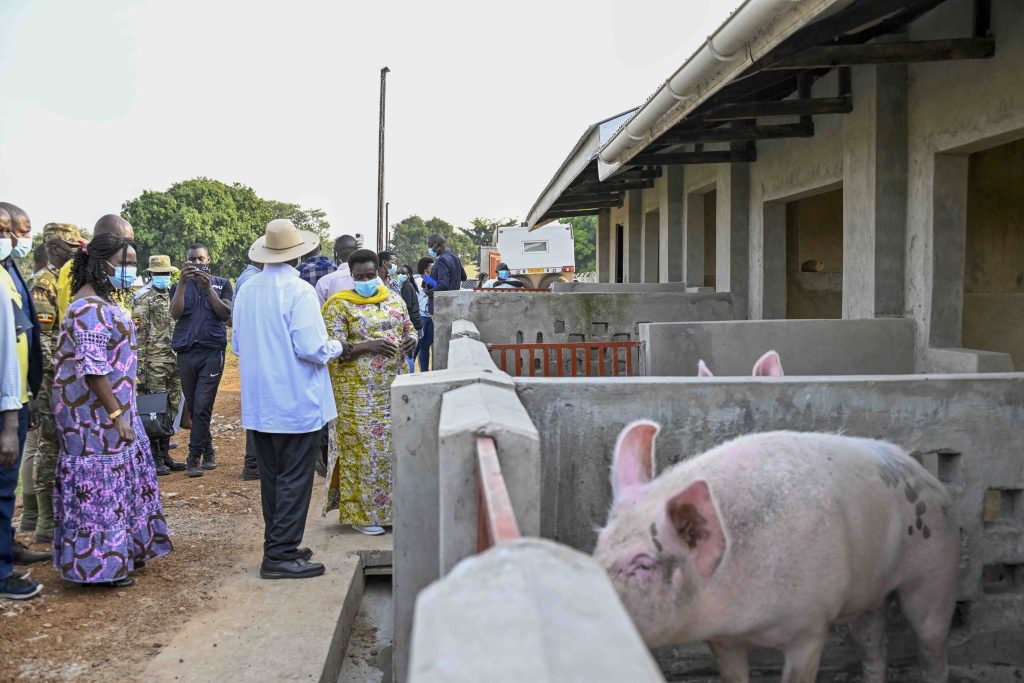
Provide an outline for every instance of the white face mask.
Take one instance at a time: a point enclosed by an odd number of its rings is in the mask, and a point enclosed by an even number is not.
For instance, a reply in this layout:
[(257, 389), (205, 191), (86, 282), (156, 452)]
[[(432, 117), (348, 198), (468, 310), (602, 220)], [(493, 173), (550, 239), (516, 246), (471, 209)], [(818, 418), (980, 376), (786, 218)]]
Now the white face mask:
[(0, 241), (0, 261), (6, 260), (10, 256), (12, 252), (12, 246), (11, 242), (9, 238), (2, 238)]
[(19, 237), (17, 241), (17, 245), (13, 247), (12, 251), (16, 259), (17, 258), (23, 258), (29, 254), (32, 251), (33, 241), (31, 237)]

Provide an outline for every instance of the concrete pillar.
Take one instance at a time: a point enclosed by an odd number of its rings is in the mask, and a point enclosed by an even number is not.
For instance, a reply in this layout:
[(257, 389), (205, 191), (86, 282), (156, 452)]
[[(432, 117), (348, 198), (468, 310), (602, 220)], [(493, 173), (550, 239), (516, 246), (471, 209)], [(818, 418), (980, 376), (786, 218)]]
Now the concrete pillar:
[(929, 344), (934, 347), (960, 347), (962, 342), (963, 301), (966, 237), (968, 174), (969, 159), (967, 155), (937, 154), (934, 159), (934, 180), (932, 186), (931, 220), (932, 224), (932, 290)]
[(747, 163), (733, 163), (720, 166), (717, 197), (716, 290), (720, 292), (730, 292), (733, 296), (735, 313), (744, 318), (748, 317), (749, 249), (749, 223), (750, 203), (749, 199), (750, 171)]
[(843, 210), (844, 214), (843, 275), (843, 318), (868, 318), (904, 314), (904, 271), (907, 199), (907, 65), (861, 66), (853, 70), (853, 91), (857, 100), (853, 112), (843, 118)]
[(539, 434), (513, 388), (484, 384), (473, 384), (446, 393), (443, 398), (438, 430), (439, 476), (439, 515), (440, 523), (439, 568), (441, 576), (448, 573), (458, 562), (476, 552), (477, 524), (476, 474), (477, 470), (477, 436), (486, 435), (495, 438), (502, 473), (521, 535), (540, 535), (541, 483), (541, 464)]
[(391, 387), (393, 443), (395, 457), (394, 470), (393, 512), (394, 516), (393, 584), (394, 598), (394, 663), (397, 682), (406, 680), (414, 606), (417, 593), (439, 577), (439, 486), (438, 429), (443, 397), (447, 391), (478, 382), (514, 389), (513, 379), (504, 373), (464, 369), (400, 375)]
[(705, 207), (706, 195), (691, 191), (685, 198), (685, 223), (683, 253), (685, 283), (692, 287), (703, 287), (705, 278), (704, 265), (705, 238), (716, 239), (714, 235), (706, 236), (705, 215)]
[(684, 282), (684, 270), (683, 248), (684, 240), (684, 166), (663, 166), (662, 182), (658, 185), (659, 195), (659, 212), (661, 241), (660, 280), (664, 282)]
[(782, 202), (765, 202), (762, 208), (762, 234), (761, 238), (762, 262), (760, 273), (762, 279), (759, 297), (751, 297), (750, 306), (752, 319), (785, 319), (787, 310), (787, 238), (786, 205)]
[(661, 258), (660, 259), (661, 225), (658, 209), (644, 214), (644, 245), (642, 262), (643, 276), (643, 283), (657, 283), (659, 279)]
[(612, 251), (614, 240), (612, 234), (611, 211), (604, 211), (598, 216), (596, 242), (597, 280), (601, 283), (613, 282), (611, 265)]
[(496, 683), (584, 681), (628, 681), (638, 683), (665, 681), (617, 596), (604, 569), (589, 556), (549, 540), (525, 538), (500, 545), (464, 561), (452, 573), (423, 592), (417, 602), (412, 663), (409, 676), (410, 683)]
[(643, 225), (642, 190), (632, 190), (627, 192), (624, 206), (625, 210), (624, 235), (624, 271), (623, 283), (642, 283)]

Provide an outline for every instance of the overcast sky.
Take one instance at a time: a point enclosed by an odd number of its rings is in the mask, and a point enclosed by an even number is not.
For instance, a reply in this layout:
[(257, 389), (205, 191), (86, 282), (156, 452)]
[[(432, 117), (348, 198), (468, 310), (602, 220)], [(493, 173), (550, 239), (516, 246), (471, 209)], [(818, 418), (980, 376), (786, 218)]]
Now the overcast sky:
[(326, 210), (334, 234), (364, 232), (371, 242), (375, 231), (378, 103), (380, 68), (388, 65), (386, 187), (392, 224), (412, 213), (465, 225), (475, 216), (522, 218), (588, 124), (640, 104), (721, 22), (739, 0), (521, 0), (515, 3), (403, 1), (384, 2), (213, 0), (1, 0), (0, 11), (0, 199), (25, 207), (38, 230), (48, 221), (71, 221), (87, 227), (145, 189), (164, 190), (176, 181), (199, 176), (247, 184), (262, 196)]

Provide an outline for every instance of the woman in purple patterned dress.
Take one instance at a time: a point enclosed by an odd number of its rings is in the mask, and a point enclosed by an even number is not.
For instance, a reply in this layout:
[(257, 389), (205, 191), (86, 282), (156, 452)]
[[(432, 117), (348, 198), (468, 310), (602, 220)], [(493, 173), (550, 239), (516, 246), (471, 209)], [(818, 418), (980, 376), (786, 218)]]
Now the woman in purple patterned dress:
[(61, 446), (54, 494), (54, 564), (64, 579), (78, 583), (122, 587), (134, 584), (131, 574), (149, 560), (168, 554), (172, 549), (169, 532), (163, 513), (150, 446), (136, 408), (136, 333), (130, 316), (113, 300), (114, 292), (129, 287), (134, 277), (136, 253), (133, 243), (115, 234), (101, 234), (76, 256), (71, 269), (73, 299), (63, 319), (55, 356), (55, 380), (51, 403)]

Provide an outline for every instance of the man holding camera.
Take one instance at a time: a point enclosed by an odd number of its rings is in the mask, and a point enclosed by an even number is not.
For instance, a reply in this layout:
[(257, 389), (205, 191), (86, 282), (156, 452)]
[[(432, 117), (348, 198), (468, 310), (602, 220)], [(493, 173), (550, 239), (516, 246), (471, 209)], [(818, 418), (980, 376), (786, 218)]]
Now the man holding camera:
[(186, 463), (188, 477), (201, 477), (204, 471), (217, 468), (210, 428), (210, 420), (223, 369), (227, 338), (226, 323), (231, 314), (232, 287), (230, 280), (211, 275), (209, 252), (205, 245), (196, 243), (189, 246), (179, 282), (171, 288), (170, 312), (176, 322), (171, 344), (172, 349), (177, 353), (177, 363), (185, 399), (192, 421), (188, 458)]

